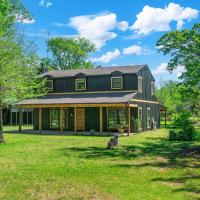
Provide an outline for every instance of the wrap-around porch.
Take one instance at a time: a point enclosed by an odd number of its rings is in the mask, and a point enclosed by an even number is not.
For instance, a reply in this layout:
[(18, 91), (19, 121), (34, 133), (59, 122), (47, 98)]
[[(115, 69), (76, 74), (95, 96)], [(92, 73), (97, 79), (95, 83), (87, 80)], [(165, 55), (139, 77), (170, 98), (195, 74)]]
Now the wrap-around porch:
[(23, 116), (21, 110), (23, 108), (33, 108), (33, 132), (38, 133), (51, 133), (47, 131), (51, 131), (68, 134), (73, 132), (77, 134), (81, 133), (85, 134), (87, 132), (109, 133), (115, 131), (123, 130), (128, 136), (132, 133), (136, 132), (135, 122), (134, 121), (138, 116), (138, 104), (117, 103), (119, 104), (63, 104), (29, 105), (24, 105), (20, 106), (19, 125), (19, 132), (22, 132), (22, 128)]

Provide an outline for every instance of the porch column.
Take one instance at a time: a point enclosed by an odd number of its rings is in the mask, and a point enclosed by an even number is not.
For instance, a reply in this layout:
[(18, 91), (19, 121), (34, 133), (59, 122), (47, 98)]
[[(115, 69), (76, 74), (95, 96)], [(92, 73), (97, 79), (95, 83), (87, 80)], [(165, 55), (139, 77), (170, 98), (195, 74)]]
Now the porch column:
[[(23, 113), (21, 108), (19, 108), (19, 133), (23, 132), (22, 131), (23, 117)], [(17, 113), (17, 112), (16, 111), (16, 113)]]
[(127, 116), (128, 120), (127, 118), (128, 128), (127, 135), (130, 136), (131, 128), (131, 121), (130, 117), (131, 119), (130, 112), (130, 108), (128, 105), (127, 111), (128, 109)]
[(42, 128), (42, 108), (39, 108), (39, 131), (41, 134)]
[(103, 118), (102, 111), (102, 107), (100, 107), (100, 132), (103, 132), (103, 123), (102, 122), (103, 120), (102, 116)]
[(77, 132), (76, 123), (76, 107), (74, 107), (74, 132), (76, 133)]
[(62, 133), (63, 129), (63, 107), (61, 107), (60, 110), (60, 130)]

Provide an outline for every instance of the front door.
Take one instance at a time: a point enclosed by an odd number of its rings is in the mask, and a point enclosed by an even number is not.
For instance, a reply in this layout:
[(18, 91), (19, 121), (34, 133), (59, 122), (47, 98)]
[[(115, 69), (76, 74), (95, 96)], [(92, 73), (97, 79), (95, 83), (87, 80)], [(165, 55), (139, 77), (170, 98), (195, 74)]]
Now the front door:
[(76, 111), (76, 127), (77, 131), (84, 131), (85, 129), (85, 109), (83, 108), (77, 108)]

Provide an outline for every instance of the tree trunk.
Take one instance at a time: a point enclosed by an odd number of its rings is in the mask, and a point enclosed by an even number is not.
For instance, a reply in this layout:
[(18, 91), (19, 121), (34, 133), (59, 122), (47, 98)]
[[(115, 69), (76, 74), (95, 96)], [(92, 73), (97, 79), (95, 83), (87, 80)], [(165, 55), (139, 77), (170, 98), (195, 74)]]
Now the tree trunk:
[(3, 109), (4, 108), (0, 107), (0, 143), (3, 143), (4, 142), (3, 133)]

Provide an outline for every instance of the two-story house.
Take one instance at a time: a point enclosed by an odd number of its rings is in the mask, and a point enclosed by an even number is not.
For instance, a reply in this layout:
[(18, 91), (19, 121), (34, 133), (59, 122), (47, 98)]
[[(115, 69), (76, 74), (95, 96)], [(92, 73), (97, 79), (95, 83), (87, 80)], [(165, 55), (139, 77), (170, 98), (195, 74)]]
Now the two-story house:
[(20, 101), (20, 108), (33, 108), (33, 124), (35, 130), (49, 130), (72, 131), (76, 132), (81, 131), (89, 131), (93, 129), (97, 132), (105, 132), (117, 129), (120, 125), (125, 128), (128, 134), (139, 131), (144, 131), (152, 129), (152, 124), (156, 124), (159, 128), (159, 118), (160, 106), (155, 96), (154, 81), (155, 81), (147, 65), (137, 65), (133, 66), (103, 67), (88, 69), (69, 70), (59, 71), (51, 71), (43, 74), (42, 76), (48, 79), (48, 83), (49, 93), (45, 96), (35, 99)]

